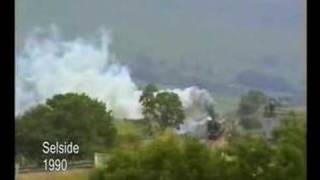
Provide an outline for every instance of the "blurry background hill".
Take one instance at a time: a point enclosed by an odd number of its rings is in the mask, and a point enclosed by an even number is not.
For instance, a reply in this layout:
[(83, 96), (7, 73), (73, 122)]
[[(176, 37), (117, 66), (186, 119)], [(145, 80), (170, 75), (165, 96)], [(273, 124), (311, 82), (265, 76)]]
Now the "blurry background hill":
[(303, 103), (305, 88), (305, 61), (304, 6), (305, 1), (293, 0), (261, 0), (257, 1), (251, 0), (236, 1), (228, 0), (205, 0), (201, 1), (187, 0), (166, 0), (162, 1), (146, 0), (134, 0), (130, 1), (118, 0), (79, 0), (75, 1), (55, 0), (50, 1), (34, 0), (16, 0), (16, 43), (18, 52), (26, 36), (36, 27), (43, 27), (54, 23), (62, 32), (63, 38), (70, 39), (78, 36), (83, 37), (89, 37), (101, 27), (105, 27), (112, 32), (113, 41), (111, 49), (121, 63), (127, 64), (135, 81), (139, 84), (154, 82), (169, 87), (187, 87), (191, 85), (196, 85), (210, 90), (224, 103), (236, 104), (231, 99), (249, 89), (259, 89), (274, 95), (289, 96), (297, 103)]

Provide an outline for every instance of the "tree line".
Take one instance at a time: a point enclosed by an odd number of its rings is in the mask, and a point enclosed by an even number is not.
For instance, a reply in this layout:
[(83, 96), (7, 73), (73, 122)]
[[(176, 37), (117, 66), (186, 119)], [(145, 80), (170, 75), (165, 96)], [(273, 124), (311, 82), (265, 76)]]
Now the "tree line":
[[(23, 163), (38, 163), (42, 161), (41, 145), (43, 141), (72, 141), (80, 145), (80, 154), (76, 156), (68, 156), (67, 159), (91, 159), (94, 152), (104, 152), (109, 154), (111, 158), (105, 168), (93, 170), (90, 176), (90, 180), (100, 180), (104, 179), (113, 180), (129, 179), (134, 180), (154, 180), (158, 179), (173, 180), (183, 179), (188, 180), (196, 179), (200, 180), (223, 179), (229, 180), (252, 179), (305, 179), (306, 147), (306, 121), (304, 116), (298, 116), (290, 113), (281, 120), (281, 126), (273, 131), (272, 138), (268, 139), (256, 134), (250, 134), (242, 135), (236, 132), (227, 137), (227, 146), (213, 149), (195, 138), (187, 136), (179, 136), (170, 130), (180, 125), (185, 118), (181, 102), (177, 94), (170, 92), (163, 92), (153, 85), (144, 86), (140, 101), (142, 108), (141, 130), (137, 125), (123, 123), (120, 127), (116, 122), (111, 110), (101, 101), (90, 97), (85, 94), (69, 93), (56, 95), (49, 99), (43, 104), (38, 105), (30, 109), (16, 119), (16, 159)], [(241, 97), (237, 114), (240, 119), (240, 125), (248, 129), (256, 127), (253, 122), (260, 118), (254, 115), (262, 107), (269, 107), (270, 98), (261, 92), (255, 91), (250, 91)], [(208, 110), (210, 116), (215, 116), (214, 107)], [(211, 123), (210, 128), (215, 129), (215, 125)]]

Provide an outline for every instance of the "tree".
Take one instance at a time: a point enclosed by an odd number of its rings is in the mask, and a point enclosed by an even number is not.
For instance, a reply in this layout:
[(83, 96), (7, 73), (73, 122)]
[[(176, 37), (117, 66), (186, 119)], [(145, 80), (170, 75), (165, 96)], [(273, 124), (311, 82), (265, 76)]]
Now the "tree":
[(288, 179), (301, 180), (305, 180), (306, 169), (305, 126), (305, 121), (297, 117), (289, 116), (275, 133), (272, 141), (265, 139), (261, 136), (257, 135), (241, 135), (228, 139), (228, 145), (223, 147), (210, 149), (207, 145), (194, 138), (177, 136), (173, 133), (166, 132), (162, 134), (143, 146), (139, 146), (136, 151), (125, 149), (118, 149), (110, 154), (110, 158), (105, 169), (99, 170), (95, 170), (94, 175), (89, 179), (94, 180), (100, 180), (104, 179), (113, 180), (124, 180), (128, 179), (137, 180), (175, 180), (179, 179), (188, 180), (210, 180), (214, 179), (233, 180), (256, 180), (254, 179), (265, 180), (275, 179), (282, 180)]
[(263, 92), (255, 90), (251, 90), (246, 94), (241, 97), (239, 105), (238, 113), (241, 115), (249, 115), (255, 113), (261, 106), (267, 102), (267, 97)]
[(95, 151), (101, 151), (107, 149), (112, 146), (116, 134), (116, 130), (113, 124), (113, 118), (111, 111), (107, 111), (104, 103), (91, 98), (84, 94), (69, 93), (56, 95), (46, 101), (46, 103), (34, 107), (27, 111), (21, 116), (17, 118), (16, 124), (16, 140), (18, 151), (18, 153), (30, 159), (35, 160), (41, 159), (42, 144), (45, 140), (51, 143), (59, 142), (62, 143), (71, 141), (79, 145), (80, 149), (80, 154), (73, 157), (68, 156), (68, 158), (91, 158)]
[(149, 85), (145, 87), (145, 88), (140, 98), (140, 103), (142, 104), (143, 108), (142, 112), (144, 116), (145, 121), (148, 123), (150, 128), (152, 128), (152, 124), (156, 123), (158, 125), (163, 129), (167, 127), (176, 127), (183, 122), (184, 117), (185, 118), (182, 105), (178, 95), (172, 92), (158, 92), (158, 89), (153, 85)]
[(144, 117), (143, 119), (146, 124), (147, 128), (147, 131), (151, 136), (154, 132), (154, 119), (156, 115), (155, 114), (155, 94), (158, 90), (158, 89), (155, 85), (151, 84), (148, 84), (144, 89), (142, 94), (140, 97), (139, 101), (142, 105), (143, 106), (142, 113)]
[(265, 104), (267, 103), (267, 97), (263, 92), (255, 90), (251, 90), (246, 94), (241, 97), (238, 109), (238, 113), (240, 118), (240, 124), (247, 129), (251, 129), (258, 128), (262, 125), (260, 123), (257, 119), (257, 115), (256, 114), (261, 107)]
[(140, 97), (139, 101), (143, 106), (142, 114), (143, 114), (146, 119), (150, 119), (155, 116), (155, 96), (154, 94), (158, 91), (158, 88), (156, 86), (152, 84), (148, 84), (144, 89), (142, 95)]
[(156, 104), (155, 105), (155, 115), (156, 113), (155, 120), (157, 121), (161, 128), (171, 127), (175, 128), (182, 123), (183, 123), (184, 118), (185, 118), (183, 110), (183, 107), (178, 95), (174, 93), (170, 92), (162, 92), (157, 94), (155, 100)]

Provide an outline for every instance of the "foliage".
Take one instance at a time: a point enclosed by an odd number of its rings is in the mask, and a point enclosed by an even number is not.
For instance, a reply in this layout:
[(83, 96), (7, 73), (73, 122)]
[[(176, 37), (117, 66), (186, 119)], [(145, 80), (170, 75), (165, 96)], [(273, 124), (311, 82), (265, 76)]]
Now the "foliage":
[(178, 95), (172, 92), (158, 92), (156, 87), (153, 85), (149, 85), (145, 87), (145, 88), (140, 98), (140, 102), (143, 107), (142, 114), (143, 112), (145, 122), (149, 125), (150, 131), (151, 133), (155, 133), (152, 128), (154, 128), (154, 124), (159, 125), (161, 129), (165, 129), (167, 127), (176, 127), (183, 122), (185, 116), (183, 110), (182, 104), (180, 100)]
[[(304, 112), (301, 114), (289, 113), (282, 121), (281, 127), (273, 132), (273, 139), (277, 145), (275, 151), (275, 155), (273, 159), (274, 163), (276, 167), (272, 169), (272, 173), (271, 174), (275, 177), (283, 177), (277, 179), (293, 179), (297, 180), (306, 178), (306, 121)], [(275, 179), (272, 176), (271, 179)]]
[(181, 137), (173, 133), (167, 132), (157, 137), (150, 143), (140, 147), (135, 151), (120, 149), (115, 150), (112, 154), (106, 168), (95, 171), (95, 177), (91, 176), (91, 180), (101, 180), (105, 179), (112, 180), (123, 180), (127, 179), (138, 180), (176, 180), (180, 179), (189, 180), (211, 180), (215, 179), (234, 180), (241, 180), (245, 179), (249, 180), (258, 179), (264, 180), (279, 179), (292, 179), (301, 180), (305, 179), (305, 124), (301, 117), (291, 116), (287, 118), (279, 129), (275, 131), (273, 139), (270, 141), (258, 135), (248, 135), (229, 138), (227, 146), (220, 148), (211, 149), (203, 143), (196, 139), (189, 137)]
[(139, 101), (143, 106), (143, 110), (142, 112), (146, 119), (147, 118), (152, 118), (154, 115), (155, 102), (155, 98), (154, 93), (155, 93), (159, 90), (158, 89), (155, 85), (151, 84), (148, 84), (144, 89), (142, 94), (139, 100)]
[(266, 103), (267, 103), (267, 96), (263, 93), (259, 91), (255, 90), (251, 90), (246, 94), (241, 97), (238, 109), (238, 114), (240, 118), (240, 123), (244, 128), (249, 129), (253, 129), (258, 128), (261, 126), (258, 120), (257, 119), (256, 114), (261, 107)]
[[(127, 151), (120, 149), (114, 152), (113, 156), (109, 162), (107, 167), (104, 171), (96, 170), (104, 175), (98, 175), (95, 171), (95, 176), (104, 177), (100, 179), (135, 179), (139, 180), (144, 179), (166, 179), (170, 180), (181, 179), (201, 179), (209, 156), (209, 150), (205, 145), (194, 139), (190, 138), (185, 141), (172, 133), (167, 132), (157, 138), (152, 142), (136, 151)], [(99, 178), (91, 178), (95, 180)]]
[(154, 126), (153, 128), (154, 122), (153, 122), (155, 115), (155, 95), (154, 95), (158, 90), (158, 89), (155, 85), (151, 84), (148, 84), (143, 90), (143, 92), (141, 96), (140, 97), (139, 101), (142, 105), (143, 106), (142, 113), (144, 117), (144, 119), (143, 120), (148, 127), (147, 130), (149, 135), (152, 134), (154, 134)]
[(259, 108), (262, 105), (267, 102), (267, 98), (265, 94), (260, 91), (255, 90), (251, 90), (246, 94), (242, 96), (240, 100), (239, 107), (238, 111), (239, 115), (247, 115), (255, 113)]
[(180, 100), (178, 95), (174, 93), (170, 92), (159, 92), (161, 93), (157, 93), (155, 100), (156, 104), (156, 109), (155, 107), (156, 114), (155, 118), (158, 123), (162, 128), (171, 127), (177, 127), (179, 124), (183, 123), (183, 119), (185, 118), (181, 101)]
[(105, 104), (97, 100), (91, 98), (84, 94), (67, 93), (56, 95), (46, 101), (46, 103), (41, 105), (36, 106), (26, 112), (21, 116), (17, 118), (16, 125), (16, 141), (18, 152), (19, 154), (31, 159), (37, 160), (41, 158), (42, 142), (47, 141), (54, 143), (57, 141), (61, 143), (73, 141), (71, 142), (78, 144), (80, 148), (80, 154), (73, 157), (68, 156), (68, 158), (87, 158), (92, 157), (93, 152), (104, 150), (112, 146), (116, 133), (113, 123), (113, 117), (110, 111), (106, 111)]
[(134, 149), (141, 144), (141, 142), (147, 138), (146, 136), (145, 138), (145, 129), (143, 125), (144, 124), (139, 124), (132, 120), (125, 120), (123, 121), (119, 120), (115, 122), (115, 124), (117, 131), (116, 142), (115, 142), (117, 147), (125, 148), (129, 148)]

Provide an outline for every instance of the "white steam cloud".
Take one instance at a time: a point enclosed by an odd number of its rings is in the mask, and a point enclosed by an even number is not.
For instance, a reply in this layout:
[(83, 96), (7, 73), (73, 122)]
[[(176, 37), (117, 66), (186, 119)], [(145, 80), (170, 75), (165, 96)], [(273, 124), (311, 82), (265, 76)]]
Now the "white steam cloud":
[[(70, 41), (65, 41), (61, 39), (56, 28), (52, 27), (48, 32), (39, 29), (29, 36), (21, 52), (17, 53), (16, 57), (15, 82), (15, 114), (19, 115), (31, 107), (40, 103), (44, 103), (47, 98), (51, 98), (55, 94), (71, 92), (86, 93), (91, 97), (96, 98), (105, 102), (108, 109), (112, 109), (114, 115), (119, 118), (130, 118), (134, 119), (141, 118), (141, 106), (139, 103), (139, 98), (142, 92), (138, 90), (136, 85), (132, 80), (128, 68), (124, 65), (117, 63), (115, 57), (110, 53), (108, 48), (111, 42), (110, 33), (103, 31), (99, 41), (90, 41), (80, 38)], [(176, 92), (179, 96), (187, 113), (187, 118), (192, 119), (195, 114), (204, 114), (206, 106), (214, 102), (207, 91), (195, 87), (191, 87), (184, 90), (175, 89), (166, 91)]]

